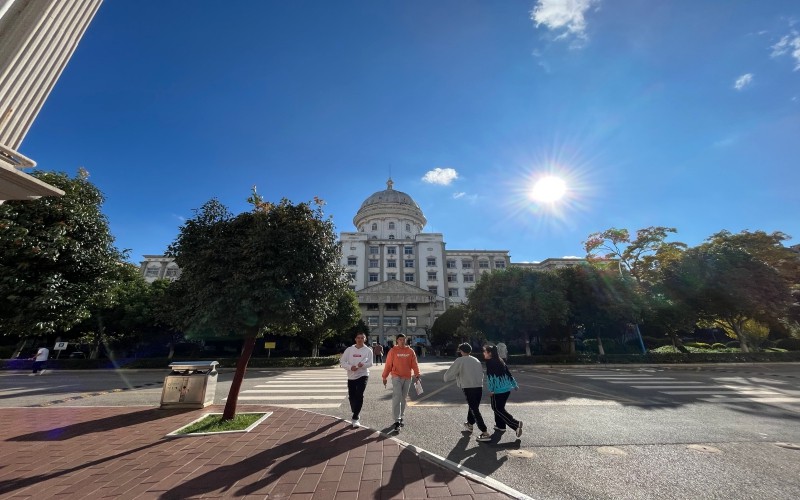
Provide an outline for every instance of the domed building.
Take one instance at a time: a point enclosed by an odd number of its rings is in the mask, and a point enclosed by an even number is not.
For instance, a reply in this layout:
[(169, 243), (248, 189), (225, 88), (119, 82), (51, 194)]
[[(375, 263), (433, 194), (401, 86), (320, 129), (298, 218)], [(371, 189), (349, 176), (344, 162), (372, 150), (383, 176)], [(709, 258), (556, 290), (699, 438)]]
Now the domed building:
[(480, 273), (505, 268), (510, 264), (508, 250), (446, 250), (442, 233), (423, 233), (427, 221), (421, 209), (411, 196), (393, 188), (393, 181), (389, 179), (385, 190), (379, 191), (366, 198), (353, 219), (357, 232), (341, 232), (342, 262), (350, 277), (351, 286), (357, 293), (363, 318), (370, 328), (371, 340), (385, 344), (399, 333), (407, 334), (410, 344), (428, 344), (426, 331), (450, 304), (465, 302)]

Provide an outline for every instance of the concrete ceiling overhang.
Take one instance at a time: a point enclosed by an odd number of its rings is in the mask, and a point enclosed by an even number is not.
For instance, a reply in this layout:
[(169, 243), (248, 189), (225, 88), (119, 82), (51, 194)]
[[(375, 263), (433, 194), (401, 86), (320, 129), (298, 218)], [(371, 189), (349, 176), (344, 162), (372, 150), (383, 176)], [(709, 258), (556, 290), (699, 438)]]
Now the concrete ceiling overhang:
[(43, 196), (62, 196), (64, 191), (46, 183), (18, 169), (35, 166), (35, 162), (4, 146), (0, 145), (0, 202), (10, 200), (30, 200), (39, 198)]

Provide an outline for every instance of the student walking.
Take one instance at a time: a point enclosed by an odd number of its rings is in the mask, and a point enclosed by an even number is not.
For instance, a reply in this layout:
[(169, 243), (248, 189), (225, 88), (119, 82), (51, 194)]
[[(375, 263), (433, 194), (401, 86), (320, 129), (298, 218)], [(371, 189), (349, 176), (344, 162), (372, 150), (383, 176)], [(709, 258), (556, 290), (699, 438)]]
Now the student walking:
[(395, 342), (395, 346), (388, 351), (382, 375), (383, 386), (387, 386), (387, 377), (392, 376), (392, 405), (393, 415), (395, 419), (394, 429), (397, 433), (403, 425), (403, 420), (406, 402), (411, 385), (412, 371), (415, 379), (419, 380), (420, 374), (416, 355), (413, 349), (406, 345), (406, 339), (404, 334), (397, 334)]
[(377, 342), (373, 342), (373, 346), (372, 347), (375, 364), (381, 364), (383, 360), (383, 356), (384, 352), (383, 346)]
[(32, 371), (31, 375), (41, 375), (45, 373), (45, 366), (47, 361), (49, 357), (49, 349), (43, 346), (38, 349), (38, 350), (35, 356), (30, 359), (34, 360)]
[(487, 384), (491, 397), (491, 406), (495, 416), (495, 424), (494, 429), (499, 432), (505, 432), (507, 427), (515, 431), (518, 438), (522, 435), (523, 423), (515, 419), (505, 408), (506, 403), (510, 395), (510, 391), (518, 389), (518, 385), (502, 358), (500, 357), (496, 346), (489, 345), (484, 348), (483, 353), (486, 363)]
[(476, 423), (481, 432), (476, 441), (490, 441), (491, 437), (479, 409), (482, 396), (483, 380), (484, 373), (481, 363), (478, 359), (470, 355), (472, 349), (469, 343), (462, 343), (458, 349), (459, 356), (444, 374), (444, 381), (449, 382), (455, 380), (459, 388), (461, 388), (466, 398), (468, 407), (467, 420), (464, 424), (464, 431), (471, 433)]
[(364, 394), (368, 382), (369, 372), (368, 368), (373, 365), (373, 350), (369, 346), (365, 345), (366, 337), (364, 333), (358, 332), (355, 338), (355, 344), (347, 348), (340, 359), (340, 366), (347, 371), (348, 396), (352, 413), (352, 426), (357, 428), (360, 424), (360, 412), (363, 406)]

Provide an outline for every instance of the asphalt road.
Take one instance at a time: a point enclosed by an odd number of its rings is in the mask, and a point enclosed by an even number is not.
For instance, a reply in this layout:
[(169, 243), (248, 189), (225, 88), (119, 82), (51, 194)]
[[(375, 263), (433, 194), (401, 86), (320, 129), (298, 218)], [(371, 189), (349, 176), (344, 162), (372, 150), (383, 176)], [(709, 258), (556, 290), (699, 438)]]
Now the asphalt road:
[[(450, 361), (429, 359), (422, 362), (424, 395), (412, 398), (399, 439), (491, 477), (537, 499), (695, 499), (800, 499), (800, 364), (752, 364), (656, 367), (640, 366), (513, 367), (520, 389), (512, 394), (507, 409), (525, 424), (521, 440), (509, 433), (496, 435), (491, 443), (479, 443), (460, 431), (467, 412), (461, 391), (441, 378)], [(159, 405), (165, 370), (127, 370), (114, 372), (68, 371), (30, 377), (23, 373), (0, 372), (0, 407), (54, 405), (107, 406)], [(348, 401), (336, 387), (345, 385), (343, 369), (332, 368), (312, 370), (249, 370), (241, 394), (249, 394), (247, 402), (303, 405), (303, 390), (325, 392), (324, 407), (309, 410), (349, 419)], [(363, 425), (386, 431), (392, 423), (390, 408), (391, 392), (380, 385), (379, 367), (373, 368), (361, 417)], [(215, 402), (222, 403), (230, 385), (231, 371), (220, 373)], [(486, 394), (483, 415), (491, 429), (493, 418)], [(299, 388), (291, 391), (273, 389), (289, 379)], [(256, 401), (259, 394), (270, 400)]]

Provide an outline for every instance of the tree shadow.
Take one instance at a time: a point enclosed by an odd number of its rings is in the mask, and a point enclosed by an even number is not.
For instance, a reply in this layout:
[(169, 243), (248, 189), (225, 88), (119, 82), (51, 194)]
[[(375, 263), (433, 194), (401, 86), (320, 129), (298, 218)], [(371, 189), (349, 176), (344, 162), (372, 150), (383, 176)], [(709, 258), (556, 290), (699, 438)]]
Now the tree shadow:
[(128, 427), (178, 415), (198, 411), (194, 409), (173, 409), (163, 410), (155, 408), (149, 408), (144, 410), (71, 424), (12, 437), (6, 440), (15, 442), (46, 441), (62, 441), (74, 438)]
[[(161, 498), (168, 499), (187, 498), (215, 492), (227, 492), (242, 479), (266, 470), (268, 474), (252, 483), (246, 484), (232, 492), (233, 496), (239, 497), (254, 494), (266, 494), (265, 488), (292, 471), (310, 468), (359, 447), (383, 438), (366, 429), (353, 430), (343, 426), (340, 421), (335, 421), (233, 464), (222, 466), (184, 482), (162, 494)], [(339, 424), (340, 429), (330, 430)]]

